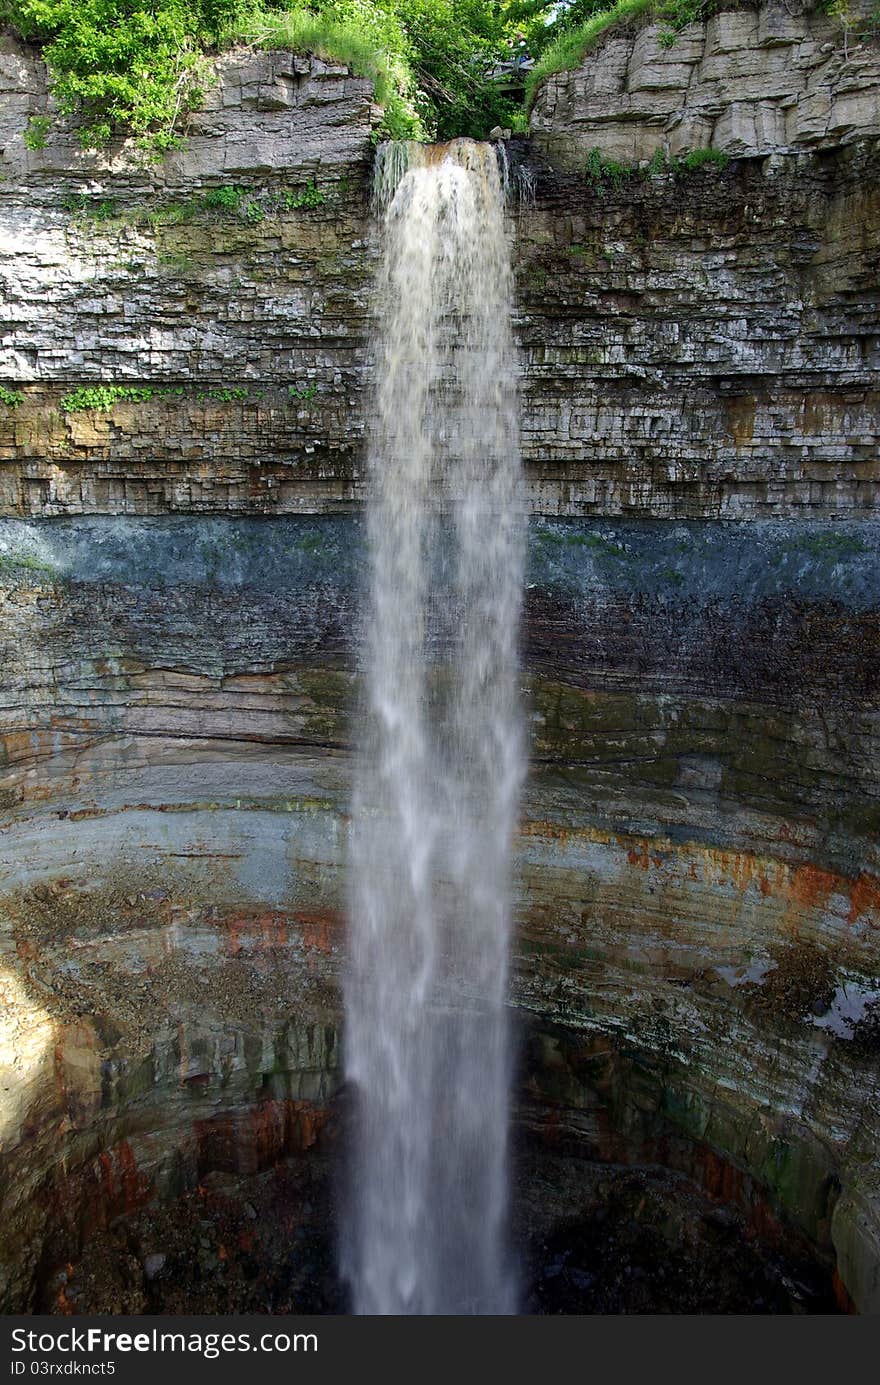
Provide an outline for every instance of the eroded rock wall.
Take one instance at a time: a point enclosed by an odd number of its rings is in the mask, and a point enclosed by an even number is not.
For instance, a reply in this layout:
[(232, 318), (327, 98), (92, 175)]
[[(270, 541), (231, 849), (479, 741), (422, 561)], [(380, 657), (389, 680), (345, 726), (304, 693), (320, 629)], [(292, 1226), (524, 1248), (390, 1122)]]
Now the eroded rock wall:
[[(368, 213), (372, 110), (364, 85), (317, 64), (273, 54), (255, 59), (252, 82), (242, 59), (230, 60), (182, 155), (156, 173), (113, 159), (75, 158), (63, 125), (44, 151), (26, 151), (18, 115), (6, 123), (0, 266), (4, 288), (0, 380), (20, 400), (0, 403), (0, 509), (7, 514), (314, 513), (357, 506), (363, 498), (374, 233)], [(700, 517), (858, 516), (872, 512), (878, 488), (877, 306), (880, 260), (877, 153), (866, 143), (767, 168), (759, 160), (598, 185), (549, 165), (528, 144), (512, 152), (538, 179), (535, 205), (512, 206), (523, 396), (522, 424), (529, 504), (541, 514)], [(142, 391), (107, 408), (69, 408), (73, 392), (101, 385)], [(255, 125), (266, 151), (246, 173), (236, 163)], [(252, 213), (204, 203), (224, 187), (247, 197)], [(16, 49), (3, 60), (36, 84), (39, 64)], [(274, 81), (288, 94), (288, 105), (271, 96)]]
[[(875, 525), (535, 521), (530, 538), (524, 680), (532, 732), (532, 767), (517, 847), (518, 931), (513, 998), (525, 1020), (523, 1122), (552, 1148), (613, 1162), (665, 1163), (740, 1206), (763, 1236), (798, 1232), (839, 1271), (841, 1285), (863, 1310), (874, 1305), (877, 929), (880, 925), (877, 846), (878, 535)], [(336, 1081), (337, 977), (344, 953), (345, 867), (363, 535), (357, 518), (238, 520), (9, 520), (2, 537), (17, 561), (4, 572), (5, 796), (3, 896), (12, 1106), (5, 1131), (13, 1242), (38, 1247), (46, 1208), (88, 1197), (92, 1165), (105, 1149), (131, 1163), (137, 1205), (191, 1184), (214, 1146), (199, 1133), (240, 1125), (242, 1167), (249, 1165), (249, 1130), (288, 1129), (272, 1102), (294, 1100), (293, 1133), (305, 1117), (325, 1122)], [(302, 1069), (300, 1029), (335, 1037)], [(17, 1263), (8, 1293), (25, 1295), (37, 1266)], [(73, 1191), (53, 1192), (60, 1147)]]
[(755, 162), (599, 186), (573, 175), (549, 175), (535, 206), (519, 219), (517, 265), (523, 350), (524, 437), (535, 507), (546, 512), (731, 518), (870, 515), (877, 505), (880, 471), (878, 435), (877, 268), (880, 264), (875, 153), (843, 154), (800, 168), (791, 160), (769, 177)]
[(555, 162), (582, 166), (593, 148), (606, 158), (634, 162), (710, 148), (738, 158), (822, 151), (880, 136), (880, 45), (870, 3), (848, 5), (845, 24), (816, 4), (770, 2), (725, 8), (675, 34), (663, 20), (617, 25), (601, 37), (578, 69), (552, 75), (539, 89), (529, 124), (536, 142), (550, 152)]
[[(362, 562), (363, 440), (370, 413), (370, 286), (376, 243), (368, 212), (373, 111), (367, 86), (340, 71), (278, 55), (229, 58), (184, 152), (160, 169), (140, 169), (122, 147), (103, 160), (75, 153), (74, 134), (58, 121), (43, 152), (24, 149), (25, 116), (45, 110), (45, 79), (32, 53), (5, 43), (4, 223), (2, 384), (23, 397), (0, 405), (0, 619), (2, 775), (1, 956), (5, 1303), (40, 1304), (57, 1265), (103, 1221), (198, 1185), (213, 1170), (246, 1172), (314, 1148), (333, 1123), (346, 897), (345, 858)], [(527, 493), (533, 518), (523, 651), (533, 762), (518, 843), (518, 938), (513, 997), (523, 1032), (519, 1124), (559, 1157), (668, 1165), (740, 1209), (763, 1238), (800, 1235), (836, 1278), (841, 1303), (880, 1309), (877, 1090), (880, 897), (878, 747), (877, 151), (843, 133), (822, 152), (595, 184), (526, 142), (509, 152), (535, 176), (535, 202), (511, 203)], [(104, 408), (70, 408), (71, 392), (100, 384), (141, 390)], [(243, 190), (232, 210), (205, 197), (223, 187)]]

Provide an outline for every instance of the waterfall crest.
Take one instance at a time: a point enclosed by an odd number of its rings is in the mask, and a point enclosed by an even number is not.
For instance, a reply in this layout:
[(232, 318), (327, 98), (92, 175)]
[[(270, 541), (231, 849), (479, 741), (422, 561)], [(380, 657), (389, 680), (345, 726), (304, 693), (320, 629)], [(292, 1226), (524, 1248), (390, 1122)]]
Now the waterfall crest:
[(510, 1047), (505, 1010), (510, 922), (510, 847), (523, 764), (517, 681), (523, 538), (520, 508), (515, 359), (511, 334), (511, 274), (499, 170), (492, 147), (457, 140), (447, 147), (390, 146), (379, 152), (375, 201), (383, 220), (383, 257), (379, 273), (376, 419), (370, 454), (369, 546), (370, 580), (364, 641), (366, 724), (353, 808), (350, 959), (346, 983), (346, 1073), (356, 1105), (341, 1266), (360, 1314), (508, 1313), (515, 1310), (515, 1282), (506, 1245)]

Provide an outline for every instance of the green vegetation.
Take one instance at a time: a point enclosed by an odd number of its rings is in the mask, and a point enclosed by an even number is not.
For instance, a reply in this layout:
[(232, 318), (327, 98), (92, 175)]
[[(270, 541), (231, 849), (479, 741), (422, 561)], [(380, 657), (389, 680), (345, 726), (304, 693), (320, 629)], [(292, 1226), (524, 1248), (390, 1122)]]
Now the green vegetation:
[(228, 185), (212, 189), (200, 196), (172, 202), (162, 202), (119, 209), (114, 200), (82, 193), (69, 193), (61, 203), (76, 225), (93, 232), (102, 229), (121, 229), (127, 226), (157, 228), (182, 224), (202, 217), (237, 220), (256, 226), (266, 218), (302, 209), (312, 209), (327, 203), (328, 195), (313, 180), (301, 188), (250, 188)]
[[(573, 0), (547, 29), (548, 41), (530, 45), (538, 59), (529, 75), (526, 88), (526, 105), (530, 108), (541, 84), (554, 73), (575, 69), (609, 29), (651, 17), (659, 19), (664, 26), (659, 35), (660, 46), (672, 47), (679, 33), (689, 25), (706, 18), (719, 8), (719, 0)], [(823, 9), (841, 25), (845, 48), (850, 35), (859, 41), (880, 28), (880, 0), (870, 18), (852, 13), (849, 0), (823, 0)], [(530, 31), (530, 41), (535, 35)]]
[(675, 586), (682, 586), (685, 581), (684, 575), (677, 570), (669, 566), (665, 566), (660, 571), (660, 576), (670, 583)]
[(593, 13), (581, 23), (571, 23), (564, 26), (543, 52), (529, 75), (526, 88), (527, 103), (531, 105), (540, 86), (546, 78), (558, 72), (572, 70), (578, 67), (587, 53), (607, 30), (614, 25), (642, 15), (653, 8), (654, 0), (618, 0), (610, 6), (592, 6)]
[(0, 385), (0, 403), (11, 409), (15, 409), (23, 400), (24, 396), (20, 391), (4, 386)]
[(92, 223), (99, 223), (113, 221), (117, 216), (116, 205), (113, 199), (101, 198), (81, 193), (69, 193), (62, 198), (62, 208), (74, 218)]
[[(60, 402), (61, 411), (68, 414), (88, 410), (108, 412), (118, 403), (143, 403), (155, 399), (190, 396), (199, 402), (233, 403), (261, 397), (261, 393), (245, 386), (220, 385), (200, 388), (180, 386), (136, 386), (109, 384), (81, 387), (67, 393)], [(302, 386), (288, 386), (288, 400), (311, 400), (317, 395), (317, 384)], [(24, 396), (0, 386), (0, 401), (15, 406)]]
[[(63, 115), (77, 117), (84, 146), (104, 146), (114, 134), (133, 134), (147, 156), (157, 157), (179, 144), (186, 130), (186, 114), (203, 104), (206, 86), (215, 79), (211, 57), (235, 45), (307, 53), (346, 64), (354, 73), (370, 80), (385, 114), (381, 135), (399, 138), (485, 137), (493, 126), (524, 130), (525, 110), (548, 75), (576, 67), (608, 29), (656, 17), (663, 25), (660, 42), (670, 46), (682, 28), (713, 13), (720, 0), (0, 0), (0, 20), (41, 46), (51, 74), (53, 94)], [(30, 148), (44, 147), (49, 117), (31, 117), (24, 138)], [(846, 0), (824, 0), (843, 30), (844, 44), (854, 25)], [(218, 201), (216, 207), (257, 221), (267, 212), (261, 205), (246, 200), (236, 207)], [(526, 80), (515, 61), (526, 52), (536, 61)]]
[(590, 538), (575, 530), (562, 530), (544, 529), (538, 532), (538, 541), (542, 546), (551, 550), (563, 548), (579, 548), (588, 545)]
[(486, 133), (492, 123), (511, 123), (516, 105), (488, 77), (488, 68), (507, 55), (516, 26), (534, 15), (553, 13), (552, 0), (310, 0), (292, 0), (286, 5), (275, 0), (53, 0), (0, 0), (0, 21), (12, 25), (23, 37), (40, 43), (51, 74), (53, 93), (63, 115), (80, 117), (83, 145), (102, 146), (116, 133), (133, 133), (146, 153), (156, 157), (179, 144), (187, 112), (199, 108), (212, 75), (208, 55), (237, 44), (287, 49), (341, 62), (373, 82), (377, 101), (385, 108), (385, 133), (396, 138)]
[(312, 180), (304, 188), (296, 189), (285, 188), (277, 192), (270, 190), (263, 192), (236, 186), (225, 186), (210, 190), (199, 199), (195, 199), (188, 205), (177, 204), (177, 220), (184, 220), (200, 211), (217, 212), (239, 217), (254, 224), (259, 223), (267, 216), (286, 211), (318, 207), (327, 201), (327, 194)]
[(224, 186), (216, 189), (209, 190), (202, 199), (203, 206), (209, 209), (218, 209), (231, 212), (236, 212), (240, 209), (241, 205), (247, 194), (244, 188), (229, 186)]
[(538, 542), (548, 550), (589, 548), (599, 558), (612, 558), (620, 560), (627, 560), (628, 556), (625, 549), (619, 542), (597, 533), (584, 533), (579, 529), (566, 527), (561, 529), (541, 529), (538, 534)]
[[(280, 48), (345, 63), (353, 72), (370, 80), (385, 112), (383, 134), (400, 138), (484, 137), (494, 125), (523, 130), (522, 79), (511, 75), (510, 62), (523, 51), (537, 58), (548, 45), (555, 51), (565, 35), (564, 51), (577, 53), (581, 23), (602, 7), (602, 0), (403, 0), (165, 0), (0, 0), (0, 20), (43, 47), (60, 113), (78, 118), (85, 147), (104, 146), (114, 134), (133, 134), (147, 156), (158, 157), (178, 144), (185, 133), (187, 112), (199, 108), (213, 75), (211, 56), (241, 43), (264, 49)], [(647, 6), (647, 0), (618, 0), (615, 19), (625, 4)], [(39, 140), (47, 133), (31, 123), (27, 138)]]
[(858, 44), (867, 39), (876, 38), (880, 29), (880, 0), (876, 0), (871, 11), (867, 14), (861, 9), (853, 10), (850, 0), (821, 0), (821, 8), (838, 24), (843, 36), (844, 55), (848, 56), (850, 38)]
[(0, 0), (0, 19), (12, 25), (24, 38), (40, 41), (52, 78), (53, 93), (63, 114), (83, 117), (82, 140), (87, 147), (106, 143), (116, 127), (131, 131), (155, 153), (177, 144), (176, 124), (181, 113), (199, 104), (205, 67), (201, 50), (217, 41), (224, 14), (230, 7), (227, 0), (155, 0), (138, 7), (124, 0)]
[(55, 570), (51, 563), (32, 554), (20, 551), (11, 553), (0, 553), (0, 572), (6, 572), (13, 573), (20, 570), (50, 573)]
[(312, 180), (302, 191), (296, 192), (288, 189), (282, 194), (281, 201), (284, 210), (288, 211), (303, 208), (312, 208), (322, 205), (326, 200), (326, 195)]
[(720, 150), (711, 148), (699, 148), (690, 152), (679, 161), (680, 167), (688, 171), (693, 171), (706, 166), (713, 166), (719, 168), (725, 168), (729, 162), (729, 155)]
[(196, 396), (199, 401), (211, 400), (212, 401), (226, 403), (246, 400), (249, 396), (249, 389), (242, 387), (218, 387), (199, 391)]
[(585, 177), (597, 190), (601, 190), (609, 184), (616, 189), (622, 186), (625, 181), (637, 173), (637, 169), (635, 165), (626, 164), (603, 157), (598, 148), (594, 147), (588, 155), (585, 170)]
[(704, 168), (710, 167), (722, 170), (730, 163), (730, 156), (721, 150), (709, 148), (698, 148), (681, 157), (668, 156), (658, 149), (652, 157), (645, 170), (646, 176), (667, 175), (681, 177)]
[(110, 411), (117, 402), (145, 402), (158, 396), (183, 395), (184, 387), (165, 387), (105, 385), (78, 388), (65, 395), (59, 403), (63, 412), (70, 413), (93, 409), (105, 412)]
[(378, 0), (316, 0), (312, 6), (292, 5), (288, 9), (258, 5), (242, 6), (243, 11), (229, 29), (229, 40), (240, 39), (260, 48), (279, 48), (301, 53), (313, 53), (327, 61), (343, 62), (356, 74), (372, 80), (376, 101), (385, 108), (384, 133), (394, 138), (418, 137), (423, 131), (415, 103), (416, 85), (410, 62), (406, 36), (392, 3), (383, 4)]
[(45, 148), (49, 130), (51, 126), (51, 118), (47, 116), (32, 115), (29, 119), (23, 136), (25, 145), (28, 149), (36, 151)]
[(325, 546), (318, 534), (314, 533), (310, 533), (302, 536), (295, 541), (292, 546), (296, 550), (311, 556), (317, 556), (322, 552)]
[(621, 543), (596, 534), (590, 534), (586, 540), (587, 546), (599, 555), (623, 559), (627, 558), (626, 551)]
[[(705, 148), (696, 149), (680, 158), (666, 156), (659, 148), (645, 166), (641, 167), (605, 158), (595, 146), (588, 155), (584, 171), (586, 179), (601, 196), (608, 187), (618, 189), (628, 180), (639, 177), (651, 177), (661, 175), (680, 177), (707, 167), (722, 169), (729, 163), (729, 156), (720, 150)], [(578, 253), (578, 248), (573, 248), (571, 253)]]
[(807, 553), (814, 557), (830, 557), (834, 559), (840, 559), (870, 552), (869, 546), (860, 536), (850, 533), (837, 533), (830, 531), (823, 531), (818, 533), (809, 534), (789, 542), (788, 548)]
[(671, 47), (677, 34), (688, 25), (707, 16), (716, 6), (717, 0), (617, 0), (609, 5), (606, 0), (582, 0), (570, 7), (559, 28), (559, 32), (545, 48), (529, 76), (526, 93), (528, 106), (533, 103), (539, 87), (546, 78), (556, 73), (577, 68), (587, 54), (610, 28), (641, 19), (651, 14), (665, 22), (666, 26), (660, 37), (661, 44)]

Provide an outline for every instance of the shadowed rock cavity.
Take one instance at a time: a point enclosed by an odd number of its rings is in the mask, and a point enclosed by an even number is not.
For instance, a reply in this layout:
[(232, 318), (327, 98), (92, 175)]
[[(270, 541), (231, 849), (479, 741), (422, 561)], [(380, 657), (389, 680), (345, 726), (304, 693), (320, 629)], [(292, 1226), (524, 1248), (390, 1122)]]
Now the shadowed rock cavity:
[[(517, 936), (512, 1001), (519, 1016), (517, 1235), (523, 1245), (523, 1301), (533, 1311), (816, 1311), (832, 1303), (871, 1311), (878, 1263), (874, 1172), (880, 899), (872, 870), (876, 773), (877, 540), (872, 525), (533, 521), (523, 650), (533, 763), (517, 845)], [(345, 1301), (333, 1269), (335, 1176), (345, 1123), (339, 1084), (340, 995), (360, 531), (357, 519), (183, 520), (6, 522), (3, 598), (7, 644), (2, 901), (4, 1301), (9, 1308), (336, 1308)]]

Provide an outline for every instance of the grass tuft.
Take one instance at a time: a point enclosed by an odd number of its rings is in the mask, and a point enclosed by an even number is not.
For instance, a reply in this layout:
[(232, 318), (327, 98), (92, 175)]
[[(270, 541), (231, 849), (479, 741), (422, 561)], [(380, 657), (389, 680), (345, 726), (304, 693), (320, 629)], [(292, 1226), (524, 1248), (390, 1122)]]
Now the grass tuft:
[(616, 25), (641, 16), (655, 8), (655, 0), (616, 0), (615, 4), (597, 12), (582, 24), (562, 32), (558, 37), (543, 53), (529, 74), (526, 86), (526, 102), (529, 109), (534, 102), (538, 89), (547, 78), (561, 71), (573, 70), (579, 67), (587, 53), (609, 29)]

